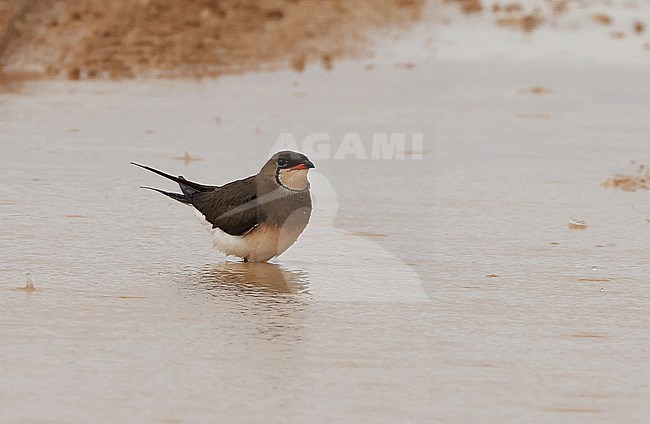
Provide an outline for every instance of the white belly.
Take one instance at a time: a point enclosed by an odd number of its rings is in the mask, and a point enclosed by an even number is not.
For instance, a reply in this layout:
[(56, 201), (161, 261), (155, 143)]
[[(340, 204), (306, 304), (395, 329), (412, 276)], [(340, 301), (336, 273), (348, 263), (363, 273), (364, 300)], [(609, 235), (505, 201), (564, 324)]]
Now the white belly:
[(235, 256), (246, 259), (253, 262), (264, 262), (282, 253), (292, 245), (303, 230), (303, 228), (293, 230), (289, 229), (269, 227), (262, 224), (241, 236), (234, 236), (227, 233), (218, 228), (213, 228), (200, 211), (195, 210), (196, 215), (211, 234), (213, 239), (213, 246), (228, 256)]

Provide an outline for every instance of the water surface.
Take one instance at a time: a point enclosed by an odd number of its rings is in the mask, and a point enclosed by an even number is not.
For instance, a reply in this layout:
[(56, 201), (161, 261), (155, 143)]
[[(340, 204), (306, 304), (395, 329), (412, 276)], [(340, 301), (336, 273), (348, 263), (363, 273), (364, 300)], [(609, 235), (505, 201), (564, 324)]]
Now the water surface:
[[(284, 72), (229, 77), (214, 81), (138, 81), (119, 83), (33, 83), (19, 93), (0, 95), (0, 336), (0, 419), (6, 422), (393, 422), (644, 422), (650, 410), (648, 270), (650, 199), (648, 192), (629, 193), (603, 189), (600, 184), (615, 173), (632, 171), (631, 161), (650, 164), (647, 70), (634, 59), (596, 65), (585, 58), (512, 60), (505, 65), (501, 55), (469, 58), (424, 43), (425, 26), (400, 43), (411, 48), (378, 56), (371, 71), (361, 62), (337, 63), (332, 73), (311, 67), (303, 74)], [(300, 140), (312, 133), (328, 133), (335, 151), (346, 133), (358, 133), (369, 153), (374, 133), (424, 134), (422, 159), (360, 160), (353, 153), (344, 159), (320, 158), (312, 178), (316, 207), (311, 225), (288, 252), (269, 264), (232, 263), (211, 248), (209, 235), (195, 220), (190, 209), (137, 186), (174, 186), (129, 164), (132, 159), (205, 183), (219, 184), (255, 173), (271, 154), (279, 134), (288, 132)], [(550, 87), (551, 93), (535, 95), (520, 91), (535, 86)], [(569, 230), (571, 218), (585, 220), (586, 230)], [(21, 291), (29, 271), (37, 291)], [(515, 48), (530, 41), (513, 38)], [(394, 66), (412, 60), (414, 67)]]

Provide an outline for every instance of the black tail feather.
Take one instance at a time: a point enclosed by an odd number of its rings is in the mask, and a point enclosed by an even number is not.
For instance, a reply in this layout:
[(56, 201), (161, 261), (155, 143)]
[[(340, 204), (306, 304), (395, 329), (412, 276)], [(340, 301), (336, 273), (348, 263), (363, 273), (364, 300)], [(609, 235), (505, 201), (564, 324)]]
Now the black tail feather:
[(184, 190), (183, 186), (188, 187), (195, 192), (196, 191), (203, 192), (210, 191), (216, 188), (216, 186), (212, 186), (204, 185), (187, 180), (183, 176), (176, 177), (158, 170), (154, 168), (144, 165), (133, 162), (130, 163), (134, 165), (142, 168), (157, 174), (173, 181), (177, 182), (181, 187), (184, 193), (192, 192), (192, 190)]
[(142, 186), (139, 188), (155, 191), (173, 199), (185, 204), (191, 204), (190, 199), (183, 194), (179, 193), (169, 192), (161, 190), (156, 188), (146, 186)]

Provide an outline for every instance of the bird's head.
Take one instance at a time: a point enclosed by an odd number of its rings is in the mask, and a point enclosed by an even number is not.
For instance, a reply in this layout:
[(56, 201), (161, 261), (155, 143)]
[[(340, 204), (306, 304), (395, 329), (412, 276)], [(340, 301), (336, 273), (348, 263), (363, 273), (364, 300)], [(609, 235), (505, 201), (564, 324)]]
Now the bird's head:
[(309, 183), (307, 179), (307, 175), (310, 168), (315, 168), (314, 164), (303, 154), (292, 151), (282, 151), (273, 155), (261, 170), (261, 173), (273, 175), (277, 184), (287, 189), (294, 191), (301, 191), (309, 188)]

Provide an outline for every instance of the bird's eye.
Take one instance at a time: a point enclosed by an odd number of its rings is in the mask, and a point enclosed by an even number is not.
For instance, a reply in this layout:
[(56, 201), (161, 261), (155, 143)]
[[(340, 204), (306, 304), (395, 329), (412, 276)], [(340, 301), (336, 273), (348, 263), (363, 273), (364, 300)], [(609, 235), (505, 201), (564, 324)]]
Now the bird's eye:
[(281, 168), (283, 168), (287, 166), (287, 161), (283, 158), (278, 158), (277, 162), (277, 166)]

